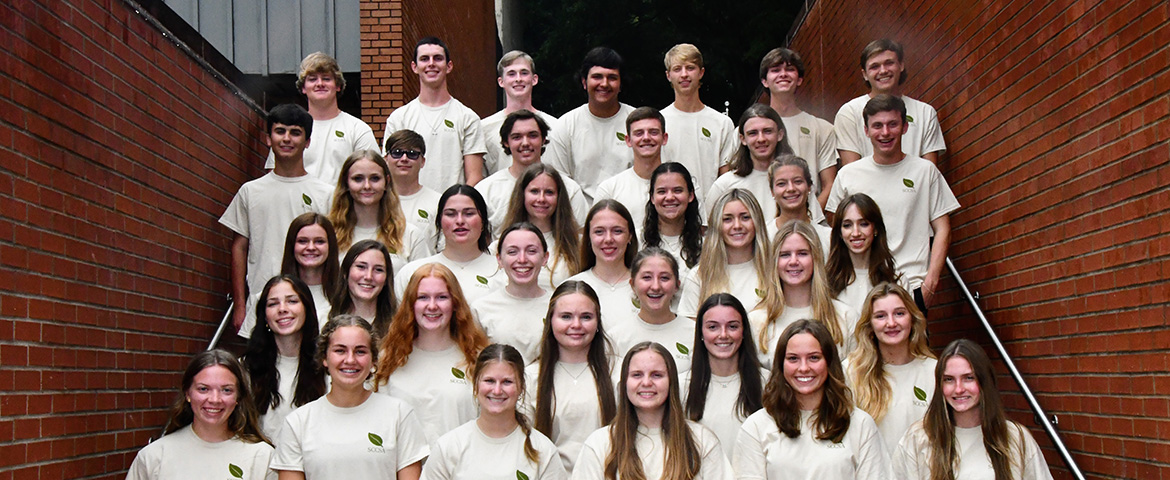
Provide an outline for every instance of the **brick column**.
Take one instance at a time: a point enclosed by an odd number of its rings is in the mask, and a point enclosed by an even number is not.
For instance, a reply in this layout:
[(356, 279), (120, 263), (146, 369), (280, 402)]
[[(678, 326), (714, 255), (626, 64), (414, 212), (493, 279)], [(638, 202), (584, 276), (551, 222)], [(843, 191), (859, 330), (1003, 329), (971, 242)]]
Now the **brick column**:
[(406, 46), (403, 34), (403, 2), (399, 0), (360, 0), (361, 87), (361, 118), (373, 128), (376, 138), (381, 141), (386, 118), (395, 108), (404, 104), (407, 100), (404, 90), (404, 71)]

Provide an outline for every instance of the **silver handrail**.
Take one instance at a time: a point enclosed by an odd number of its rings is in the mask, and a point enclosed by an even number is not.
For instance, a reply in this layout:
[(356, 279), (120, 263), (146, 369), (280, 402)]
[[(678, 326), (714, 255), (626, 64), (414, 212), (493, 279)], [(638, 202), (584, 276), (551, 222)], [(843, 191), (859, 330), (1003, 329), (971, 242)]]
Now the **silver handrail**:
[[(231, 318), (234, 306), (234, 301), (229, 301), (229, 305), (214, 335), (210, 341), (206, 350), (209, 351), (216, 347), (223, 334), (226, 329), (228, 323)], [(231, 300), (230, 294), (228, 299)]]
[(1066, 465), (1077, 480), (1085, 480), (1084, 476), (1055, 428), (1057, 421), (1055, 416), (1050, 420), (1044, 409), (1042, 408), (1021, 374), (989, 321), (978, 304), (975, 297), (968, 288), (951, 259), (947, 256), (946, 265), (976, 314), (1007, 367), (1010, 373), (1037, 417), (1042, 420), (1039, 422), (1046, 432)]

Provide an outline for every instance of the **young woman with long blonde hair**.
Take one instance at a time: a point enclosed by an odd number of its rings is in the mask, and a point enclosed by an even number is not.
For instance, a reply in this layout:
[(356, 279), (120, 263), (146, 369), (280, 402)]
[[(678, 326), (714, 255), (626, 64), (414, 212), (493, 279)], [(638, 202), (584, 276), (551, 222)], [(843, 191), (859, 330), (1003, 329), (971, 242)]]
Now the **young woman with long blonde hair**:
[(747, 309), (755, 308), (763, 298), (764, 286), (772, 280), (767, 258), (769, 249), (764, 217), (754, 196), (745, 189), (733, 189), (716, 200), (712, 206), (703, 248), (698, 265), (684, 281), (678, 309), (679, 314), (694, 319), (701, 301), (716, 293), (732, 293)]
[(339, 250), (342, 255), (354, 244), (361, 240), (374, 239), (387, 246), (392, 256), (392, 267), (396, 271), (410, 261), (430, 256), (433, 251), (424, 232), (407, 222), (402, 212), (398, 195), (394, 190), (390, 175), (390, 167), (383, 157), (375, 150), (359, 150), (352, 153), (343, 164), (338, 177), (329, 218), (336, 232)]

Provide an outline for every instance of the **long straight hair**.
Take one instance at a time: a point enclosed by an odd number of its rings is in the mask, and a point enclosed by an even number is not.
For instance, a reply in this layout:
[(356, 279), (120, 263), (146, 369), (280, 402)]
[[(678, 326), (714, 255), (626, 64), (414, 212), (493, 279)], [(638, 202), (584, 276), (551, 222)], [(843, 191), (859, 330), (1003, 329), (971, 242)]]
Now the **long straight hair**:
[(361, 160), (369, 160), (374, 163), (381, 169), (386, 186), (385, 192), (379, 202), (377, 215), (378, 219), (376, 238), (394, 252), (403, 252), (404, 243), (403, 239), (406, 228), (406, 220), (401, 211), (399, 198), (393, 187), (389, 165), (376, 150), (355, 150), (342, 165), (334, 192), (332, 205), (329, 216), (336, 229), (339, 249), (348, 249), (353, 241), (353, 232), (357, 223), (357, 215), (354, 209), (354, 203), (348, 184), (349, 172), (353, 164)]
[[(777, 268), (782, 243), (791, 235), (799, 235), (808, 243), (813, 263), (812, 275), (810, 279), (811, 291), (812, 314), (815, 319), (823, 323), (836, 344), (844, 345), (847, 339), (838, 320), (838, 313), (834, 305), (826, 280), (822, 248), (816, 232), (809, 223), (802, 221), (791, 221), (780, 227), (773, 241), (770, 265)], [(777, 321), (781, 316), (785, 308), (783, 285), (778, 276), (764, 286), (765, 295), (761, 305), (765, 308), (767, 319), (758, 335), (762, 353), (766, 354), (768, 347), (767, 339), (771, 337)]]
[(863, 193), (855, 193), (846, 198), (840, 205), (834, 218), (830, 240), (830, 251), (827, 256), (826, 272), (831, 292), (835, 297), (856, 280), (855, 271), (850, 252), (843, 238), (843, 223), (846, 211), (849, 206), (856, 206), (864, 219), (874, 226), (874, 237), (869, 250), (869, 262), (867, 266), (869, 278), (872, 286), (883, 282), (896, 283), (900, 277), (895, 268), (895, 261), (888, 246), (886, 228), (879, 206), (872, 198)]
[[(778, 131), (783, 135), (778, 142), (773, 153), (773, 158), (784, 153), (793, 153), (783, 121), (779, 114), (768, 105), (760, 103), (756, 103), (747, 108), (742, 114), (737, 125), (738, 134), (742, 139), (744, 135), (744, 129), (747, 121), (753, 118), (765, 118), (774, 122)], [(740, 146), (732, 158), (731, 169), (738, 177), (747, 177), (754, 168), (749, 147), (741, 141)]]
[(883, 282), (874, 287), (865, 299), (860, 317), (854, 329), (854, 339), (857, 346), (849, 356), (850, 369), (847, 373), (854, 393), (857, 406), (871, 415), (876, 422), (880, 422), (887, 412), (892, 396), (892, 388), (885, 374), (885, 362), (881, 359), (880, 344), (872, 324), (874, 302), (888, 296), (895, 296), (901, 301), (911, 317), (910, 331), (906, 348), (913, 358), (935, 358), (928, 344), (926, 325), (926, 317), (917, 307), (912, 296), (898, 284)]
[[(953, 412), (942, 393), (943, 377), (947, 363), (951, 358), (960, 357), (966, 359), (974, 373), (980, 389), (981, 428), (983, 435), (984, 447), (993, 467), (996, 480), (1013, 480), (1012, 469), (1013, 458), (1023, 459), (1025, 442), (1023, 428), (1007, 419), (1003, 403), (995, 382), (995, 375), (989, 358), (979, 345), (968, 339), (958, 339), (947, 345), (940, 356), (935, 372), (936, 385), (933, 397), (923, 420), (923, 429), (930, 444), (930, 480), (949, 480), (954, 478), (959, 460), (955, 437), (955, 428)], [(1012, 432), (1018, 437), (1018, 445), (1012, 445)], [(1019, 449), (1014, 456), (1012, 449)], [(1008, 430), (1014, 428), (1015, 432)]]
[(726, 306), (735, 310), (741, 322), (742, 340), (736, 353), (740, 387), (735, 406), (737, 414), (744, 419), (762, 407), (763, 386), (760, 373), (761, 367), (751, 332), (751, 328), (746, 311), (739, 300), (729, 293), (717, 293), (707, 298), (699, 308), (695, 325), (694, 344), (686, 405), (686, 412), (690, 420), (699, 421), (703, 418), (711, 376), (710, 356), (703, 337), (703, 323), (706, 313), (715, 307)]
[[(517, 400), (523, 398), (526, 390), (524, 370), (524, 361), (520, 352), (510, 345), (494, 343), (484, 348), (479, 354), (476, 360), (473, 371), (473, 392), (478, 398), (479, 390), (479, 380), (485, 368), (494, 363), (506, 365), (512, 368), (515, 379), (517, 392)], [(539, 453), (532, 444), (530, 436), (532, 429), (527, 417), (517, 409), (513, 408), (514, 418), (525, 437), (524, 446), (525, 458), (534, 463), (539, 463)]]
[(326, 235), (328, 246), (322, 274), (322, 289), (327, 299), (331, 298), (336, 290), (340, 277), (338, 240), (332, 222), (325, 216), (315, 212), (307, 212), (295, 218), (290, 224), (286, 237), (284, 252), (281, 265), (281, 274), (301, 277), (303, 273), (294, 253), (297, 238), (303, 228), (312, 225), (317, 225), (322, 227)]
[(600, 313), (599, 299), (595, 291), (585, 281), (569, 280), (561, 284), (552, 294), (546, 314), (538, 364), (538, 380), (536, 396), (535, 428), (548, 436), (552, 436), (553, 419), (555, 415), (556, 396), (554, 381), (556, 365), (560, 358), (560, 348), (551, 329), (551, 323), (559, 300), (567, 295), (578, 294), (583, 295), (593, 302), (598, 327), (587, 353), (587, 362), (595, 383), (601, 423), (605, 425), (610, 423), (614, 417), (616, 410), (609, 360), (611, 349), (608, 343)]
[(393, 281), (394, 273), (390, 253), (386, 245), (376, 240), (368, 240), (357, 241), (348, 251), (341, 265), (341, 281), (330, 299), (331, 307), (329, 314), (330, 318), (342, 314), (351, 313), (355, 306), (349, 287), (349, 277), (350, 271), (358, 256), (367, 251), (376, 250), (382, 255), (386, 269), (386, 280), (379, 294), (375, 300), (376, 312), (372, 325), (379, 336), (385, 336), (397, 308), (397, 302), (393, 292), (394, 288)]
[(552, 231), (554, 247), (549, 269), (554, 271), (562, 264), (566, 266), (567, 271), (576, 273), (580, 270), (579, 235), (580, 228), (575, 219), (566, 186), (559, 172), (553, 168), (541, 163), (537, 163), (527, 167), (514, 186), (506, 215), (503, 221), (505, 227), (524, 221), (532, 221), (525, 205), (525, 192), (529, 184), (541, 175), (548, 175), (554, 182), (557, 189), (556, 206), (552, 215)]
[[(326, 382), (314, 358), (315, 344), (319, 331), (319, 323), (313, 299), (307, 285), (296, 276), (285, 274), (271, 278), (263, 287), (256, 310), (256, 325), (248, 342), (246, 351), (242, 359), (251, 379), (257, 412), (262, 415), (277, 407), (285, 400), (298, 407), (320, 398), (326, 391)], [(281, 282), (287, 282), (299, 298), (304, 310), (304, 320), (299, 335), (296, 376), (291, 399), (283, 399), (279, 392), (280, 374), (276, 367), (278, 352), (274, 333), (267, 324), (266, 300), (271, 289)]]
[(819, 440), (829, 440), (834, 443), (840, 443), (847, 432), (850, 424), (853, 405), (849, 388), (845, 384), (840, 358), (834, 341), (823, 323), (815, 320), (803, 319), (790, 324), (781, 335), (773, 360), (774, 367), (764, 393), (764, 408), (773, 419), (780, 431), (790, 438), (798, 438), (802, 429), (800, 408), (794, 389), (785, 379), (784, 366), (788, 343), (793, 336), (804, 333), (812, 335), (820, 345), (823, 358), (827, 365), (827, 377), (822, 386), (822, 399), (812, 418), (815, 426), (814, 437)]
[(169, 434), (194, 423), (194, 413), (191, 405), (186, 398), (186, 393), (191, 387), (194, 381), (194, 377), (205, 369), (216, 366), (224, 367), (236, 378), (237, 402), (227, 420), (227, 428), (236, 437), (248, 443), (272, 443), (262, 432), (256, 410), (250, 381), (246, 371), (238, 360), (229, 352), (219, 349), (214, 349), (196, 354), (189, 363), (182, 378), (180, 392), (171, 408), (164, 434)]
[(730, 202), (739, 202), (744, 205), (751, 217), (755, 232), (752, 245), (753, 251), (753, 262), (757, 275), (757, 281), (761, 288), (772, 280), (772, 269), (767, 260), (769, 246), (766, 227), (761, 209), (753, 194), (746, 190), (737, 188), (727, 192), (720, 197), (711, 208), (704, 244), (696, 274), (700, 284), (700, 298), (706, 298), (713, 294), (729, 290), (730, 280), (727, 274), (728, 256), (726, 245), (721, 228), (724, 209)]
[(659, 343), (647, 341), (636, 344), (627, 353), (621, 366), (621, 384), (619, 388), (622, 392), (616, 416), (609, 428), (610, 450), (604, 462), (604, 472), (606, 480), (647, 480), (637, 449), (637, 432), (639, 421), (636, 408), (626, 394), (631, 360), (638, 353), (650, 351), (659, 355), (666, 365), (669, 388), (661, 427), (665, 452), (663, 473), (660, 478), (666, 480), (691, 480), (697, 476), (701, 467), (702, 455), (687, 420), (679, 398), (678, 371), (673, 358), (669, 351)]
[(702, 221), (698, 198), (691, 175), (683, 164), (675, 162), (666, 162), (658, 166), (651, 175), (649, 197), (645, 210), (646, 214), (643, 229), (643, 240), (647, 246), (661, 246), (662, 241), (659, 225), (659, 215), (652, 201), (658, 178), (662, 175), (669, 174), (679, 174), (684, 180), (688, 191), (692, 196), (692, 200), (687, 204), (683, 217), (683, 229), (680, 237), (681, 245), (681, 257), (688, 268), (692, 268), (699, 262), (703, 243)]
[(582, 238), (580, 246), (581, 271), (588, 270), (596, 266), (597, 260), (593, 247), (590, 233), (590, 229), (593, 218), (602, 211), (612, 211), (624, 219), (628, 227), (630, 239), (625, 247), (625, 251), (623, 259), (624, 264), (628, 269), (632, 264), (633, 259), (638, 250), (638, 241), (636, 229), (631, 215), (626, 207), (618, 201), (611, 199), (603, 199), (597, 201), (588, 212), (582, 232)]

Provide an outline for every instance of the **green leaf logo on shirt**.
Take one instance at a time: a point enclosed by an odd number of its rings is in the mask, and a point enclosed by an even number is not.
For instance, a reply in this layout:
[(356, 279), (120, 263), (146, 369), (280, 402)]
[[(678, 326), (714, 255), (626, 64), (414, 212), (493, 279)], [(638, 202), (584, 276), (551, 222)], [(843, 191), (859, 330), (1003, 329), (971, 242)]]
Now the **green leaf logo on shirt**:
[(685, 355), (689, 355), (689, 348), (686, 346), (680, 343), (676, 342), (676, 348), (681, 354)]
[(803, 126), (799, 128), (800, 132), (804, 134), (810, 134), (811, 132), (807, 127), (803, 127)]
[(305, 204), (311, 206), (313, 202), (311, 198), (306, 194), (302, 194), (302, 199)]
[(905, 186), (909, 188), (913, 188), (914, 187), (914, 183), (911, 179), (904, 178), (902, 182)]
[(914, 121), (913, 117), (909, 115), (907, 115), (906, 118), (908, 123), (913, 123)]
[(711, 136), (711, 132), (706, 128), (701, 128), (701, 133), (706, 137), (710, 138)]
[(926, 392), (922, 389), (916, 386), (913, 389), (915, 397), (919, 400), (925, 402), (927, 399)]
[(765, 293), (761, 289), (757, 288), (755, 289), (754, 290), (756, 295), (761, 298), (765, 297)]
[(449, 128), (454, 128), (454, 123), (451, 121), (447, 119), (444, 119), (444, 125), (448, 127)]
[(339, 138), (344, 138), (345, 134), (341, 131), (335, 130), (335, 136)]
[(518, 470), (516, 472), (516, 476), (517, 480), (529, 480), (529, 476), (522, 472)]
[(228, 466), (229, 474), (233, 477), (242, 479), (244, 472), (242, 468), (236, 465), (228, 463), (230, 464)]
[(626, 137), (625, 133), (617, 132), (616, 135), (619, 140), (624, 141), (625, 141)]
[(379, 436), (373, 433), (368, 433), (368, 438), (370, 442), (374, 445), (379, 447), (383, 446), (383, 439)]
[(429, 215), (425, 210), (421, 209), (420, 208), (417, 212), (420, 217), (424, 219), (428, 219)]
[(478, 275), (477, 274), (476, 279), (479, 283), (485, 285), (489, 284), (488, 283), (488, 279), (482, 276)]
[(452, 366), (451, 371), (452, 375), (456, 378), (461, 380), (465, 379), (466, 376), (464, 372), (457, 368), (453, 367)]
[(641, 307), (640, 301), (636, 298), (633, 298), (632, 301), (633, 306), (637, 309), (640, 309)]

